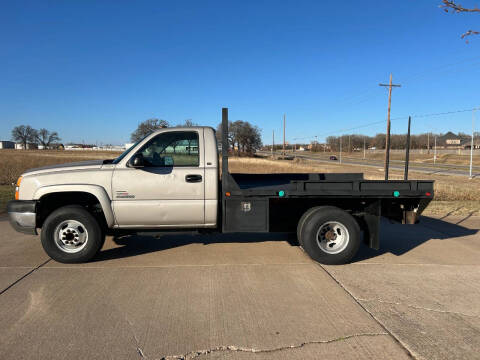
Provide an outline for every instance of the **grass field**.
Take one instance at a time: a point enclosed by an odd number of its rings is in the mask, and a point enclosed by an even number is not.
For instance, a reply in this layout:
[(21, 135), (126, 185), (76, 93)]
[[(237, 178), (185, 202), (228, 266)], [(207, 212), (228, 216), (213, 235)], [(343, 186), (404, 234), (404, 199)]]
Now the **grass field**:
[[(90, 151), (53, 151), (33, 150), (29, 151), (13, 150), (0, 150), (0, 202), (0, 212), (5, 211), (5, 205), (7, 201), (13, 198), (13, 183), (17, 180), (18, 176), (27, 169), (61, 163), (80, 161), (94, 159), (104, 159), (117, 157), (119, 153)], [(422, 179), (435, 180), (435, 200), (429, 207), (427, 213), (442, 214), (452, 212), (457, 215), (469, 214), (480, 215), (480, 179), (476, 178), (471, 180), (463, 176), (445, 175), (437, 174), (433, 175), (412, 171), (410, 178), (415, 179)], [(259, 173), (304, 172), (353, 172), (364, 173), (366, 179), (383, 179), (383, 170), (370, 167), (332, 163), (321, 163), (298, 159), (291, 161), (274, 160), (255, 158), (230, 158), (230, 168), (232, 172)], [(399, 171), (391, 170), (391, 179), (403, 179), (403, 174)]]

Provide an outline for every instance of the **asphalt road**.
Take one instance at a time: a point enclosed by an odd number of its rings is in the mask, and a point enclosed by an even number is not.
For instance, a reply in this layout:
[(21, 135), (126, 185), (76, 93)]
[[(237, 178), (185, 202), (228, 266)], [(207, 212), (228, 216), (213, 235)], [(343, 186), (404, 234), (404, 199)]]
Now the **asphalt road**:
[[(452, 175), (469, 176), (469, 166), (462, 165), (442, 164), (432, 165), (434, 164), (423, 164), (416, 162), (409, 162), (409, 170), (412, 171), (431, 174)], [(357, 158), (351, 158), (343, 156), (342, 159), (342, 164), (383, 169), (384, 167), (384, 161), (369, 159), (365, 160)], [(328, 160), (328, 156), (324, 157), (320, 156), (300, 154), (298, 152), (294, 154), (290, 152), (286, 156), (294, 156), (300, 158), (323, 163), (339, 163), (339, 158), (337, 155), (337, 161)], [(394, 170), (399, 170), (403, 171), (405, 166), (403, 161), (395, 160), (390, 160), (389, 169)], [(475, 177), (480, 176), (480, 167), (473, 167), (472, 176)], [(258, 152), (258, 154), (267, 156), (272, 153), (267, 152)], [(281, 153), (277, 152), (276, 155), (281, 156)]]
[(414, 226), (382, 224), (382, 250), (376, 251), (364, 248), (352, 264), (341, 266), (321, 266), (311, 261), (298, 246), (289, 243), (284, 235), (217, 235), (213, 236), (171, 235), (160, 238), (132, 236), (113, 240), (109, 237), (101, 254), (94, 262), (76, 265), (63, 265), (48, 259), (41, 248), (38, 238), (14, 233), (3, 216), (0, 220), (0, 337), (0, 359), (346, 359), (480, 359), (480, 218), (425, 218), (423, 224)]

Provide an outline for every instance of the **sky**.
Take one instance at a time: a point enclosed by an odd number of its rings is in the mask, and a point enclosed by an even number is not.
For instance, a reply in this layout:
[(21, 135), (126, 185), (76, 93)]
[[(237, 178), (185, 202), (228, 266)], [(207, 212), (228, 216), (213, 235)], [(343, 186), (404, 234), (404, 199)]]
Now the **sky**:
[[(165, 119), (174, 125), (190, 118), (199, 125), (215, 126), (221, 121), (221, 107), (229, 107), (230, 119), (248, 121), (261, 129), (264, 143), (271, 143), (272, 130), (280, 141), (284, 113), (287, 120), (287, 141), (309, 143), (316, 135), (321, 142), (326, 136), (347, 133), (373, 134), (385, 131), (388, 90), (377, 85), (386, 82), (392, 72), (394, 83), (403, 85), (392, 92), (392, 133), (406, 133), (407, 115), (413, 115), (412, 132), (472, 131), (472, 111), (425, 117), (419, 115), (465, 110), (479, 107), (480, 36), (472, 36), (469, 44), (459, 36), (469, 29), (480, 30), (480, 14), (447, 14), (439, 8), (441, 0), (291, 1), (121, 1), (81, 0), (75, 1), (0, 1), (0, 140), (10, 139), (12, 127), (23, 124), (57, 131), (64, 142), (124, 144), (141, 121), (151, 118)], [(461, 0), (463, 7), (480, 5), (480, 1)]]

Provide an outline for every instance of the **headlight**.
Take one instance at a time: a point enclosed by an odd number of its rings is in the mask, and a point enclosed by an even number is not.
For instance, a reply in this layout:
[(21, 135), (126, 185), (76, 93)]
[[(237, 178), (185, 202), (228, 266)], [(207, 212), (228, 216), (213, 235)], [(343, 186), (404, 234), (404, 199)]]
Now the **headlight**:
[(20, 176), (17, 181), (15, 191), (15, 200), (19, 200), (19, 193), (20, 185), (22, 180), (22, 176)]

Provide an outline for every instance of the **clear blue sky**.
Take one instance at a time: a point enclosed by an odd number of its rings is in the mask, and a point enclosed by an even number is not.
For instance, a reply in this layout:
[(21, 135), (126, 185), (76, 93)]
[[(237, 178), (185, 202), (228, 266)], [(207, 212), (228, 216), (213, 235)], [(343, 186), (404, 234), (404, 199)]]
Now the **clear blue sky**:
[[(304, 136), (307, 143), (316, 134), (320, 140), (330, 133), (385, 119), (388, 92), (377, 83), (387, 82), (390, 71), (402, 88), (393, 90), (392, 117), (467, 109), (480, 106), (480, 36), (472, 37), (468, 45), (459, 36), (468, 29), (480, 30), (480, 14), (447, 14), (438, 8), (441, 0), (364, 1), (133, 1), (2, 1), (0, 8), (0, 139), (9, 139), (11, 130), (15, 125), (26, 124), (58, 131), (64, 142), (125, 143), (139, 122), (151, 117), (158, 117), (176, 123), (188, 118), (199, 124), (215, 126), (219, 123), (222, 105), (230, 108), (230, 118), (249, 121), (262, 129), (265, 143), (270, 143), (272, 129), (280, 136), (283, 112), (287, 114), (287, 141)], [(471, 131), (471, 112), (413, 120), (413, 131)], [(375, 133), (386, 131), (383, 124), (349, 132)], [(406, 121), (393, 120), (392, 132), (405, 132)], [(461, 0), (463, 6), (480, 5), (480, 1)]]

